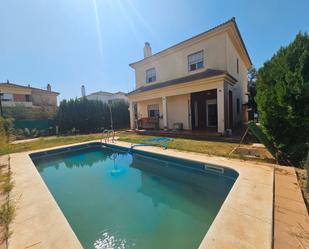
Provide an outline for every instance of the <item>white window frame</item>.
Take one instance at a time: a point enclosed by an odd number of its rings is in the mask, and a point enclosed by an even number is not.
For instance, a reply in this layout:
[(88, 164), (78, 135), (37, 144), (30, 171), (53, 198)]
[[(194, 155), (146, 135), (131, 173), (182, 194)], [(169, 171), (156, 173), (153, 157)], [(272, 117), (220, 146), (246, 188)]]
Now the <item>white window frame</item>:
[(217, 99), (209, 99), (207, 100), (206, 101), (206, 121), (207, 127), (216, 127), (218, 126), (210, 125), (209, 122), (209, 118), (208, 114), (209, 116), (208, 107), (210, 105), (217, 105)]
[[(204, 50), (201, 50), (192, 54), (188, 55), (187, 59), (188, 63), (188, 71), (190, 72), (198, 70), (204, 68)], [(194, 68), (191, 66), (195, 66)]]
[[(148, 105), (147, 108), (148, 113), (148, 117), (160, 117), (160, 111), (159, 104), (151, 104), (153, 105)], [(150, 116), (150, 111), (154, 111), (157, 112), (157, 115), (153, 116)]]
[(156, 69), (154, 68), (149, 68), (151, 69), (147, 69), (146, 72), (146, 83), (152, 83), (156, 81)]
[(12, 102), (13, 100), (13, 94), (9, 93), (2, 93), (1, 100), (4, 102)]

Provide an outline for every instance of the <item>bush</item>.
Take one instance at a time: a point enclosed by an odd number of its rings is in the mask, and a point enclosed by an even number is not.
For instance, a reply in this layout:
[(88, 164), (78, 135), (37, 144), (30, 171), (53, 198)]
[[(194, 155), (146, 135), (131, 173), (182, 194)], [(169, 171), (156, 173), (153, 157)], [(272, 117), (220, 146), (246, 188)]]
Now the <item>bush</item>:
[(12, 118), (16, 120), (33, 119), (44, 119), (53, 118), (55, 113), (55, 112), (49, 109), (50, 108), (40, 107), (33, 108), (29, 107), (26, 107), (21, 105), (17, 105), (14, 107), (4, 107), (3, 109), (3, 113), (5, 118)]
[(256, 100), (258, 107), (260, 121), (268, 137), (283, 154), (285, 159), (297, 166), (303, 166), (309, 148), (308, 144), (309, 140), (309, 36), (306, 34), (299, 33), (291, 44), (286, 47), (280, 48), (278, 52), (268, 61), (264, 63), (263, 67), (258, 71), (257, 82), (256, 81), (257, 93)]
[(11, 133), (12, 135), (13, 127), (13, 119), (5, 119), (0, 117), (0, 155), (5, 154), (7, 154), (9, 151), (9, 140)]
[(99, 101), (89, 100), (83, 98), (79, 99), (62, 100), (57, 111), (56, 120), (59, 127), (59, 131), (62, 133), (66, 133), (74, 131), (82, 133), (99, 132), (103, 129), (111, 129), (111, 124), (110, 107), (112, 112), (113, 122), (113, 129), (126, 128), (129, 126), (129, 119), (128, 104), (123, 101), (118, 101), (109, 105), (103, 103)]

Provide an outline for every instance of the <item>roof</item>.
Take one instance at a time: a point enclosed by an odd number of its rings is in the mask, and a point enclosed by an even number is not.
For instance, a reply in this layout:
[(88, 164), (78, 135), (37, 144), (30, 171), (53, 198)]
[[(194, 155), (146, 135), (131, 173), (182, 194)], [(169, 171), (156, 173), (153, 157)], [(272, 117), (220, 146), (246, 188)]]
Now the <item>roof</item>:
[(131, 92), (128, 94), (132, 94), (139, 93), (156, 89), (179, 84), (186, 83), (191, 81), (214, 77), (217, 76), (226, 76), (230, 77), (233, 81), (237, 82), (237, 80), (232, 76), (225, 71), (222, 70), (208, 69), (202, 72), (179, 78), (170, 80), (163, 82), (157, 83), (150, 85), (142, 86)]
[(158, 52), (148, 57), (142, 59), (133, 63), (129, 64), (131, 66), (135, 64), (145, 60), (149, 58), (151, 58), (155, 56), (163, 53), (170, 49), (175, 48), (191, 40), (202, 36), (213, 31), (222, 27), (230, 23), (233, 23), (236, 29), (238, 35), (240, 39), (242, 45), (248, 58), (251, 65), (252, 65), (252, 62), (246, 47), (241, 35), (238, 27), (236, 21), (235, 17), (234, 17), (229, 20), (214, 27), (206, 31), (192, 37), (174, 45)]
[(108, 92), (102, 91), (97, 91), (99, 92), (95, 92), (88, 95), (87, 96), (95, 95), (106, 96), (111, 96), (117, 94), (121, 94), (126, 95), (128, 94), (120, 91), (119, 91), (115, 93)]
[(94, 95), (98, 95), (107, 96), (105, 95), (109, 96), (113, 95), (113, 93), (101, 91), (97, 91), (99, 92), (95, 92), (88, 95), (87, 96)]
[(10, 87), (10, 86), (14, 87), (28, 89), (30, 89), (40, 91), (47, 93), (50, 93), (59, 95), (60, 93), (58, 92), (50, 91), (43, 89), (27, 86), (20, 85), (12, 83), (0, 83), (0, 88), (1, 86)]

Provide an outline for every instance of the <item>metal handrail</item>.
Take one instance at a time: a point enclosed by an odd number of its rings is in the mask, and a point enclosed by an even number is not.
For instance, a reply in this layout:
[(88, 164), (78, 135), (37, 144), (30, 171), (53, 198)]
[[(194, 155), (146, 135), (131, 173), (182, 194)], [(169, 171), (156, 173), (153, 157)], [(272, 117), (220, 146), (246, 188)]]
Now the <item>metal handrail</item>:
[[(105, 129), (102, 133), (101, 142), (102, 143), (103, 138), (105, 142), (105, 143), (109, 143), (111, 137), (111, 142), (114, 143), (115, 139), (115, 131), (113, 130), (109, 130)], [(104, 138), (105, 133), (106, 135)]]

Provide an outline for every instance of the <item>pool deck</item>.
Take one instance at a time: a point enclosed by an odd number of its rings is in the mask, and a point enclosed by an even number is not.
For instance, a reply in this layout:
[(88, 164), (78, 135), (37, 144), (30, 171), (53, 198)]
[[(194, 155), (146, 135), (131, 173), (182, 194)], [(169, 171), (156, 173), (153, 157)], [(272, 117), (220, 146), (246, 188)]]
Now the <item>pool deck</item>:
[[(246, 248), (272, 248), (273, 196), (274, 188), (273, 184), (274, 172), (274, 166), (271, 164), (218, 157), (189, 152), (182, 152), (170, 149), (164, 150), (159, 147), (138, 147), (134, 149), (160, 154), (224, 166), (238, 171), (239, 176), (228, 195), (215, 219), (198, 249)], [(35, 151), (11, 154), (11, 165), (14, 176), (15, 186), (11, 195), (12, 199), (17, 205), (17, 214), (11, 226), (13, 234), (9, 241), (9, 249), (42, 248), (46, 249), (53, 248), (82, 248), (80, 243), (34, 165), (28, 155)], [(131, 143), (116, 141), (114, 144), (130, 148)], [(66, 145), (37, 151), (44, 151), (57, 148), (65, 148), (73, 145)], [(78, 144), (87, 144), (96, 140)]]
[(297, 248), (302, 249), (309, 248), (309, 219), (307, 210), (303, 198), (297, 179), (295, 169), (292, 167), (277, 166), (275, 170), (275, 202), (274, 225), (274, 249), (284, 249)]

